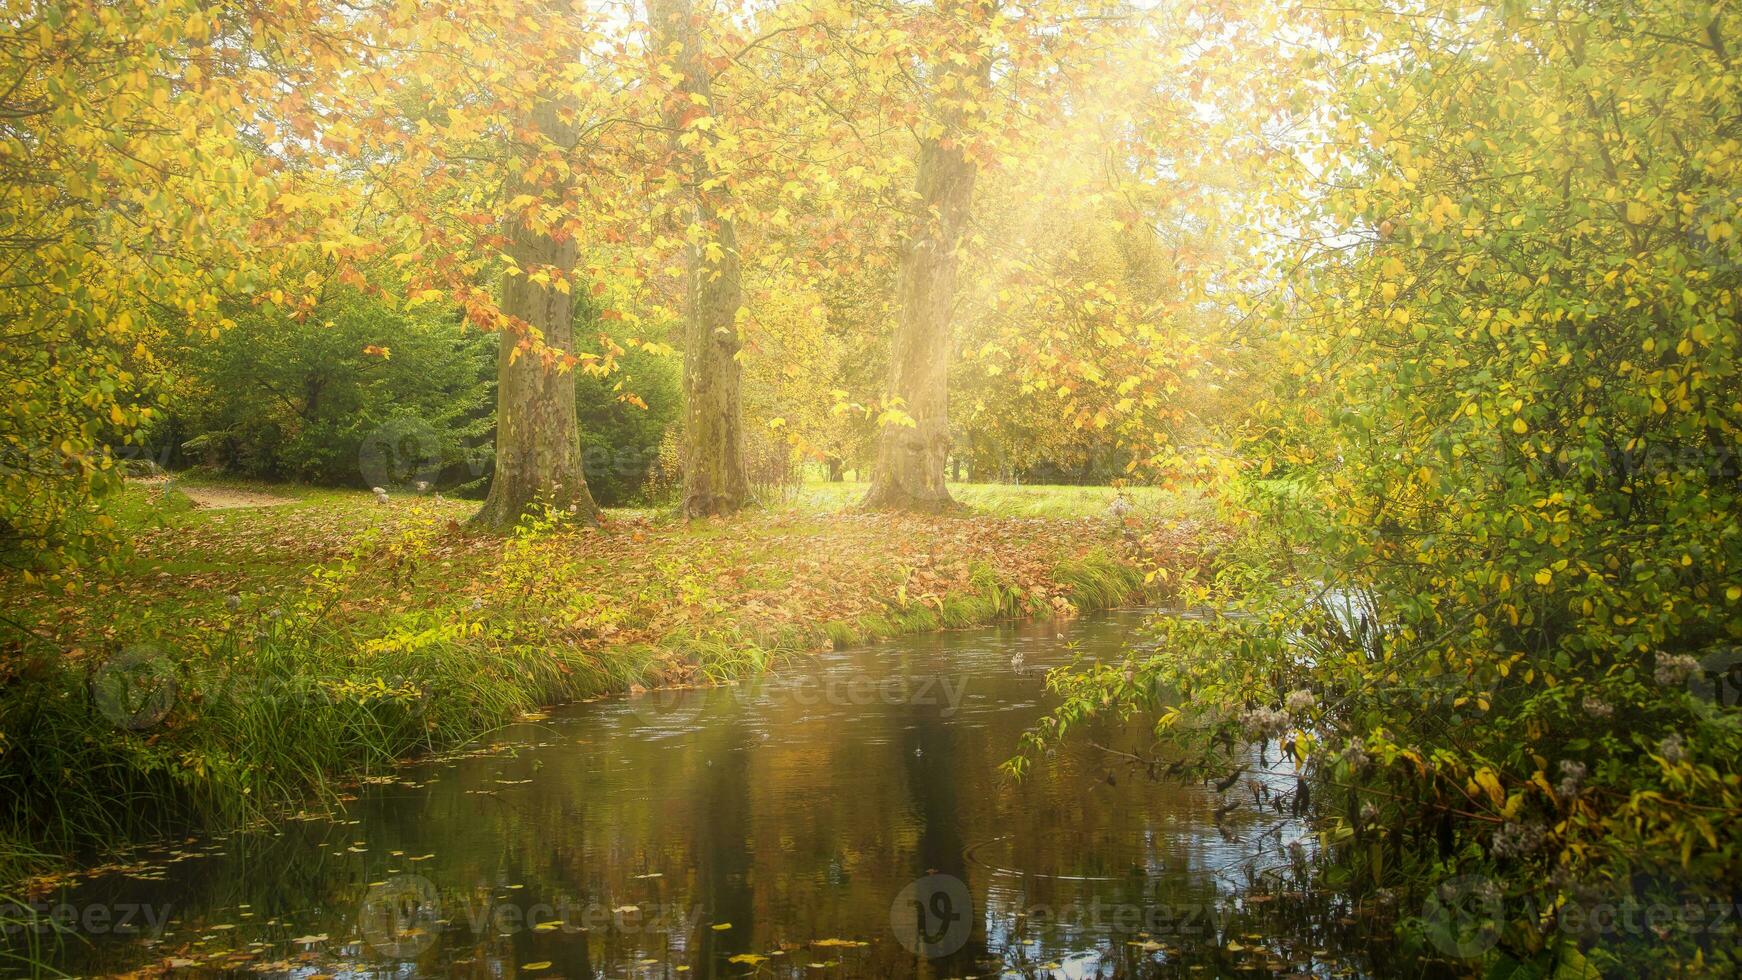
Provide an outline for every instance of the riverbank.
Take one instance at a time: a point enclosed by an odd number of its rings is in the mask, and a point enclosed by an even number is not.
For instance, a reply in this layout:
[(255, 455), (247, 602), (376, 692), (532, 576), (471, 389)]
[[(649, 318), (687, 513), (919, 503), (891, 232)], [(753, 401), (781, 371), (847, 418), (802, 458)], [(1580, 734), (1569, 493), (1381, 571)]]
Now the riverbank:
[(198, 823), (232, 825), (309, 796), (331, 799), (409, 756), (458, 745), (543, 705), (665, 686), (719, 682), (820, 648), (1016, 616), (1056, 616), (1133, 601), (1145, 589), (1145, 569), (1179, 569), (1200, 533), (1191, 503), (1144, 493), (1125, 517), (1078, 487), (1054, 501), (1038, 488), (963, 489), (959, 497), (1012, 511), (1046, 509), (1050, 517), (1012, 517), (988, 509), (936, 518), (832, 511), (852, 490), (828, 485), (733, 519), (684, 525), (645, 511), (612, 511), (598, 528), (545, 521), (504, 540), (465, 528), (472, 502), (287, 488), (233, 488), (281, 499), (272, 505), (205, 508), (173, 485), (130, 488), (114, 511), (132, 546), (113, 570), (85, 572), (51, 596), (23, 580), (4, 583), (9, 620), (0, 677), (1, 860), (6, 878), (103, 845)]

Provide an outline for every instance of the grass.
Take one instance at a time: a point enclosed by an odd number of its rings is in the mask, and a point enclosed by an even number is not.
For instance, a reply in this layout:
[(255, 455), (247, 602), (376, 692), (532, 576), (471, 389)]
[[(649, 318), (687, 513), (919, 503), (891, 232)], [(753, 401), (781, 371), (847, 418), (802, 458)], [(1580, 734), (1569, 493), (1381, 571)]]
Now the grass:
[[(947, 487), (953, 499), (973, 511), (1002, 517), (1063, 519), (1104, 518), (1113, 499), (1122, 493), (1132, 505), (1134, 515), (1146, 521), (1207, 519), (1209, 502), (1195, 493), (1178, 492), (1143, 486), (1118, 489), (1104, 486), (983, 484), (954, 482)], [(832, 513), (854, 506), (865, 497), (870, 485), (865, 482), (805, 483), (771, 505), (774, 509), (785, 508), (802, 513)]]
[(110, 571), (91, 570), (48, 595), (21, 581), (0, 582), (0, 599), (19, 612), (0, 657), (0, 878), (133, 838), (201, 825), (228, 826), (269, 814), (278, 806), (338, 795), (348, 780), (375, 774), (407, 756), (459, 745), (542, 705), (663, 684), (721, 681), (824, 648), (1023, 615), (1049, 615), (1130, 602), (1143, 588), (1137, 563), (1167, 545), (1152, 515), (1194, 507), (1152, 492), (1140, 495), (1151, 522), (1144, 533), (1103, 517), (1109, 490), (1014, 488), (962, 488), (958, 496), (988, 509), (943, 518), (830, 512), (854, 492), (841, 484), (810, 488), (783, 504), (725, 520), (688, 524), (614, 511), (600, 529), (539, 521), (508, 540), (477, 535), (459, 524), (475, 503), (405, 499), (379, 505), (368, 493), (225, 485), (288, 499), (271, 507), (200, 510), (201, 482), (183, 479), (180, 492), (130, 486), (113, 512), (134, 546)]

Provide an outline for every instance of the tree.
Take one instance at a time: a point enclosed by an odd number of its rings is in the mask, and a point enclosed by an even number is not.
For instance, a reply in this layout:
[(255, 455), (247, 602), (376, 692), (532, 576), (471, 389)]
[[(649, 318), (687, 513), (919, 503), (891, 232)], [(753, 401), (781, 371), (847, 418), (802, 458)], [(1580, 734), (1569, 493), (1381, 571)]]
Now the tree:
[[(513, 264), (503, 284), (502, 313), (516, 329), (499, 333), (495, 469), (488, 496), (473, 522), (492, 529), (510, 529), (531, 509), (541, 504), (594, 521), (598, 513), (583, 472), (573, 384), (560, 354), (574, 348), (573, 307), (571, 287), (579, 250), (572, 232), (554, 229), (525, 213), (509, 216), (507, 259)], [(549, 151), (536, 157), (510, 182), (511, 200), (518, 196), (570, 198), (565, 155), (575, 143), (575, 126), (562, 117), (575, 109), (553, 98), (543, 96), (530, 117), (528, 137), (536, 145), (549, 144)], [(549, 173), (553, 187), (547, 189), (539, 178)]]
[(110, 524), (100, 502), (119, 483), (111, 446), (136, 446), (163, 410), (164, 351), (172, 338), (209, 337), (228, 326), (226, 301), (259, 285), (258, 247), (250, 236), (274, 165), (246, 126), (254, 110), (276, 93), (318, 83), (326, 58), (309, 54), (300, 32), (319, 14), (298, 5), (262, 0), (220, 5), (182, 2), (9, 5), (0, 34), (7, 79), (0, 93), (0, 381), (7, 393), (0, 411), (0, 561), (34, 572), (111, 554)]
[(597, 511), (584, 481), (570, 370), (610, 371), (610, 357), (575, 349), (572, 314), (581, 248), (621, 213), (627, 195), (595, 177), (618, 166), (614, 110), (622, 103), (602, 13), (562, 0), (455, 5), (439, 17), (416, 5), (375, 5), (356, 11), (326, 42), (346, 69), (318, 90), (273, 105), (279, 116), (292, 176), (273, 203), (277, 238), (325, 261), (330, 272), (286, 285), (289, 303), (311, 305), (328, 278), (414, 306), (435, 303), (458, 308), (467, 325), (498, 334), (497, 447), (491, 492), (474, 520), (479, 526), (503, 530), (540, 502), (591, 520)]
[[(1289, 166), (1259, 185), (1288, 242), (1274, 253), (1273, 289), (1231, 333), (1273, 369), (1254, 374), (1225, 499), (1239, 535), (1213, 580), (1187, 597), (1192, 607), (1229, 613), (1167, 624), (1165, 643), (1057, 680), (1066, 705), (1031, 747), (1099, 712), (1148, 711), (1184, 769), (1217, 782), (1252, 765), (1254, 744), (1283, 747), (1303, 779), (1285, 801), (1323, 820), (1324, 880), (1352, 890), (1396, 889), (1395, 908), (1413, 911), (1475, 879), (1504, 917), (1464, 971), (1541, 975), (1731, 975), (1737, 970), (1735, 924), (1590, 940), (1574, 927), (1606, 908), (1729, 907), (1742, 867), (1730, 828), (1742, 820), (1742, 721), (1731, 686), (1742, 634), (1742, 374), (1736, 316), (1742, 289), (1742, 98), (1732, 16), (1721, 7), (1652, 1), (1615, 5), (1358, 1), (1300, 25), (1317, 39), (1298, 64), (1300, 116)], [(1431, 955), (1434, 922), (1407, 915), (1399, 933)]]
[(934, 118), (921, 127), (917, 171), (914, 184), (915, 210), (901, 251), (897, 290), (898, 317), (892, 342), (889, 387), (897, 419), (885, 424), (880, 432), (872, 485), (863, 503), (866, 507), (935, 510), (952, 505), (944, 479), (950, 444), (948, 375), (951, 356), (951, 325), (961, 247), (979, 169), (969, 154), (968, 139), (990, 80), (991, 55), (980, 47), (993, 6), (980, 0), (938, 0), (937, 13), (953, 27), (954, 43), (941, 44), (930, 66), (934, 73), (929, 94)]
[(660, 67), (672, 83), (664, 111), (693, 211), (686, 237), (688, 241), (684, 382), (685, 408), (682, 512), (690, 518), (729, 513), (743, 507), (748, 493), (743, 454), (739, 312), (743, 304), (737, 236), (719, 174), (710, 156), (717, 142), (715, 109), (710, 74), (703, 62), (701, 34), (691, 0), (650, 0), (649, 11), (662, 54), (671, 60)]

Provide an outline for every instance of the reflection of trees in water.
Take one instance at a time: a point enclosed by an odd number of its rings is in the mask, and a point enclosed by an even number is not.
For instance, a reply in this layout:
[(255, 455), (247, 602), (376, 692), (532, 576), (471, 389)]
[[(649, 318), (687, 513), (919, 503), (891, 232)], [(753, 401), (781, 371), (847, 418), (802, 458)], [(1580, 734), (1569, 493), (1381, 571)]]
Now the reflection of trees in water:
[[(961, 827), (964, 811), (958, 795), (973, 772), (981, 771), (983, 759), (965, 758), (958, 751), (958, 732), (940, 716), (937, 706), (908, 704), (905, 713), (908, 726), (901, 753), (918, 825), (918, 838), (914, 856), (909, 868), (915, 878), (939, 873), (953, 876), (965, 883), (971, 896), (973, 889)], [(976, 924), (964, 946), (940, 959), (938, 966), (952, 970), (979, 962), (986, 954), (984, 931)], [(956, 911), (977, 917), (978, 910), (964, 909)]]
[[(689, 964), (698, 976), (714, 976), (712, 964), (723, 963), (732, 955), (751, 951), (758, 911), (751, 870), (753, 776), (749, 740), (740, 714), (735, 713), (723, 722), (699, 733), (707, 763), (689, 793), (693, 800), (689, 811), (699, 818), (691, 821), (696, 895), (712, 923), (703, 928)], [(710, 925), (730, 923), (731, 929), (717, 930)]]
[[(687, 882), (697, 844), (676, 833), (688, 821), (671, 819), (672, 801), (709, 774), (701, 752), (678, 750), (675, 743), (617, 737), (617, 732), (595, 724), (541, 730), (536, 736), (565, 746), (513, 756), (461, 759), (414, 807), (386, 801), (367, 815), (372, 839), (422, 841), (405, 849), (429, 848), (437, 855), (426, 867), (455, 898), (443, 959), (504, 963), (553, 960), (567, 973), (585, 975), (648, 957), (661, 959), (688, 948), (690, 936), (670, 934), (671, 925), (687, 923)], [(539, 934), (524, 917), (532, 909), (570, 918), (557, 930)], [(622, 913), (623, 929), (608, 912), (630, 906), (638, 911)], [(486, 929), (471, 935), (472, 924), (486, 923)], [(663, 878), (637, 878), (657, 871)], [(505, 917), (493, 923), (493, 909)]]

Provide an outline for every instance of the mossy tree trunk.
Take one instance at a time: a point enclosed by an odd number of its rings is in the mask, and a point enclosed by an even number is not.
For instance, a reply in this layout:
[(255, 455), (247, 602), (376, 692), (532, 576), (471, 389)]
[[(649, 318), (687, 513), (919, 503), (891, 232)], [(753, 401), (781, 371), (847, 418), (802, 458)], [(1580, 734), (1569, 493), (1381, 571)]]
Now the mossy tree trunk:
[[(529, 281), (527, 274), (544, 268), (572, 283), (579, 247), (573, 237), (527, 227), (521, 215), (507, 215), (504, 231), (509, 240), (505, 252), (522, 273), (505, 277), (501, 308), (517, 325), (500, 332), (494, 474), (486, 501), (472, 521), (493, 530), (507, 530), (541, 503), (573, 512), (583, 520), (596, 520), (597, 508), (587, 486), (582, 467), (573, 378), (560, 365), (573, 348), (573, 305), (571, 293)], [(560, 119), (558, 103), (546, 102), (533, 111), (531, 123), (551, 144), (561, 147), (573, 144), (573, 127)], [(510, 182), (507, 198), (526, 193), (543, 199), (551, 190), (521, 176)]]
[[(684, 345), (685, 422), (683, 464), (683, 513), (690, 518), (730, 513), (743, 507), (748, 496), (743, 449), (740, 348), (737, 319), (742, 303), (740, 260), (733, 221), (726, 214), (717, 172), (708, 155), (717, 138), (714, 128), (696, 128), (695, 120), (716, 113), (691, 0), (651, 0), (650, 8), (667, 57), (679, 76), (667, 110), (677, 168), (685, 173), (693, 205)], [(686, 146), (682, 137), (694, 134)]]

